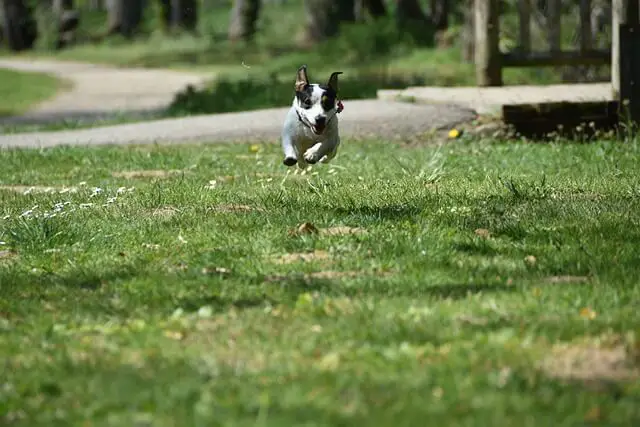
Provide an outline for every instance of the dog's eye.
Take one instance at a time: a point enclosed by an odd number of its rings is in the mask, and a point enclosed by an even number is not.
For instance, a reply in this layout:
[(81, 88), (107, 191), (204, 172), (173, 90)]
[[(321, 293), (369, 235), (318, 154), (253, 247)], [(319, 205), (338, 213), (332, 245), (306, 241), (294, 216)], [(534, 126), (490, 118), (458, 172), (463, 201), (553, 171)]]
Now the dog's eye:
[(309, 99), (305, 99), (303, 102), (303, 106), (306, 108), (310, 108), (312, 105), (312, 101)]

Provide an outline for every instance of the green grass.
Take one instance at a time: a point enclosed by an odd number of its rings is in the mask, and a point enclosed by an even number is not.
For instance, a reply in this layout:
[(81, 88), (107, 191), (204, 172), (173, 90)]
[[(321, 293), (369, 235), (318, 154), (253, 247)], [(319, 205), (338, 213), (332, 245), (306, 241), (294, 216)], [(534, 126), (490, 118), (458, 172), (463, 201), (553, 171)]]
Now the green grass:
[[(632, 425), (639, 423), (640, 298), (640, 197), (639, 147), (636, 141), (583, 144), (539, 144), (459, 141), (442, 146), (403, 147), (382, 141), (345, 141), (336, 161), (303, 175), (286, 174), (277, 144), (145, 146), (0, 151), (0, 185), (0, 358), (3, 362), (0, 415), (5, 426), (74, 425), (233, 426), (336, 425), (415, 426), (427, 421), (450, 426), (521, 426)], [(321, 228), (340, 226), (365, 229), (366, 234), (288, 234), (304, 221)], [(287, 264), (277, 262), (285, 254), (316, 253), (316, 259)]]
[(55, 77), (41, 73), (22, 72), (0, 68), (0, 117), (18, 115), (27, 111), (32, 107), (52, 97), (60, 90), (64, 88), (64, 83)]

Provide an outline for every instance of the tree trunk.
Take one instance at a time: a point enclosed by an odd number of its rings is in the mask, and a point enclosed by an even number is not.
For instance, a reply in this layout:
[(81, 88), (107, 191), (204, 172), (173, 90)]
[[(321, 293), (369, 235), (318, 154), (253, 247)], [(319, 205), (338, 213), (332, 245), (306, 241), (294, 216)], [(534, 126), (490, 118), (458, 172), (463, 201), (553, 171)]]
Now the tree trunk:
[(198, 17), (198, 0), (160, 0), (161, 14), (162, 21), (165, 29), (174, 29), (181, 28), (190, 31), (195, 31), (197, 27)]
[(341, 22), (355, 22), (355, 0), (305, 0), (306, 24), (304, 35), (305, 42), (309, 44), (314, 44), (325, 40), (338, 34)]
[(385, 5), (383, 0), (364, 0), (364, 6), (374, 18), (385, 16), (387, 13)]
[(430, 17), (436, 31), (444, 31), (448, 29), (449, 7), (449, 0), (431, 0), (430, 4), (431, 8)]
[(0, 0), (0, 7), (1, 11), (0, 15), (4, 18), (2, 24), (3, 37), (6, 41), (9, 49), (15, 52), (27, 50), (33, 48), (38, 35), (37, 26), (36, 22), (32, 15), (32, 10), (21, 0)]
[(75, 30), (78, 26), (80, 16), (78, 11), (74, 9), (74, 0), (54, 0), (51, 6), (54, 16), (57, 21), (57, 34), (56, 49), (61, 49), (71, 42), (75, 37)]
[(418, 0), (396, 0), (396, 18), (398, 26), (401, 31), (411, 35), (414, 40), (420, 44), (432, 45), (434, 40), (434, 31), (432, 22), (423, 11)]
[(475, 45), (475, 36), (474, 13), (474, 0), (465, 0), (464, 17), (464, 22), (461, 34), (462, 54), (462, 59), (464, 62), (471, 63), (474, 61), (475, 51), (474, 47)]
[(236, 41), (243, 40), (248, 41), (252, 40), (256, 30), (256, 26), (259, 14), (261, 2), (260, 0), (235, 0), (231, 13), (231, 18), (228, 32), (228, 36), (231, 41)]
[(145, 4), (144, 0), (107, 0), (108, 16), (108, 35), (120, 34), (128, 38), (133, 36), (141, 23)]

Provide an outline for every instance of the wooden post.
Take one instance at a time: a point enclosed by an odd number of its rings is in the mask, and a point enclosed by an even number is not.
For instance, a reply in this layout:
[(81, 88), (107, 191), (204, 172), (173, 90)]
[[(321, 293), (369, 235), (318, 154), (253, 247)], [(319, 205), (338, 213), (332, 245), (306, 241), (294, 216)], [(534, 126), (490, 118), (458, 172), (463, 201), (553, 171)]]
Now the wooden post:
[(582, 53), (588, 50), (592, 49), (592, 39), (591, 16), (591, 0), (581, 0), (579, 5), (580, 11), (579, 13), (580, 17), (580, 49)]
[(620, 25), (626, 23), (626, 9), (627, 0), (613, 0), (612, 5), (612, 34), (611, 67), (611, 73), (612, 91), (613, 99), (619, 99), (620, 95)]
[(550, 52), (554, 53), (561, 50), (561, 0), (547, 0), (548, 14), (547, 20), (548, 42)]
[(524, 54), (531, 52), (531, 0), (518, 0), (519, 30), (519, 48)]
[(475, 56), (476, 80), (478, 86), (502, 86), (502, 75), (501, 54), (499, 48), (499, 36), (500, 32), (499, 21), (500, 16), (499, 9), (500, 0), (475, 0), (474, 4), (475, 50)]
[(639, 0), (629, 0), (627, 6), (625, 16), (626, 23), (619, 26), (619, 46), (620, 96), (621, 118), (623, 122), (628, 121), (636, 126), (640, 124), (640, 5)]

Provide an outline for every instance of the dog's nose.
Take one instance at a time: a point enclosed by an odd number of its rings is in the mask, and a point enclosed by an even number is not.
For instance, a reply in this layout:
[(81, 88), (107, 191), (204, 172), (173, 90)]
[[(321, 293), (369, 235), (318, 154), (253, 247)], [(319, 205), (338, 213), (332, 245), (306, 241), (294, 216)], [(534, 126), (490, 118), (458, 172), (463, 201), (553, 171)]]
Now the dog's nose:
[(326, 117), (322, 116), (317, 116), (315, 119), (316, 125), (320, 126), (324, 126), (326, 123)]

